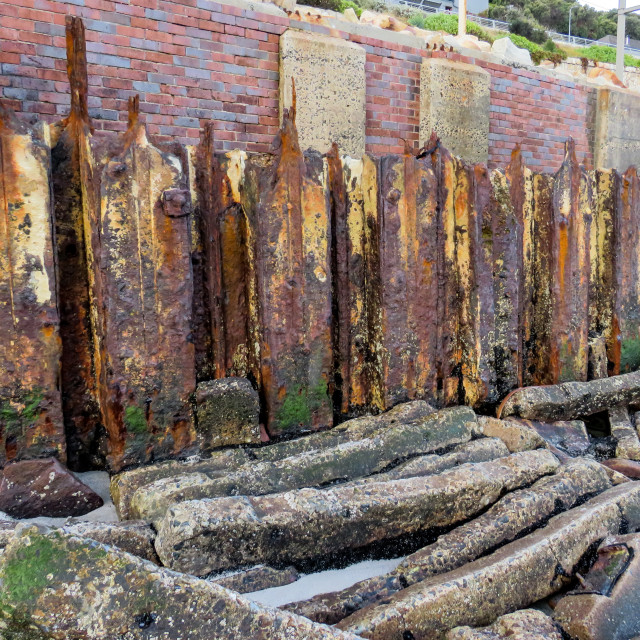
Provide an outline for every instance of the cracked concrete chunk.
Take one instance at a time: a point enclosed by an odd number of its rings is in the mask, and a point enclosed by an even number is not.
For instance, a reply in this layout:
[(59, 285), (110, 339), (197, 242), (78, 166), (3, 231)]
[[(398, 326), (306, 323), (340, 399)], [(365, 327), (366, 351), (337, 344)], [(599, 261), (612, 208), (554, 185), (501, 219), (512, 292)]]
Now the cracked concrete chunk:
[(290, 584), (298, 580), (300, 576), (294, 567), (289, 567), (285, 569), (277, 569), (267, 566), (262, 565), (237, 572), (221, 576), (208, 578), (209, 581), (229, 589), (238, 593), (249, 593)]
[(515, 452), (545, 447), (545, 441), (537, 432), (528, 425), (523, 423), (511, 420), (502, 420), (486, 416), (478, 416), (478, 422), (481, 433), (488, 437), (493, 437), (500, 438), (505, 444), (511, 452)]
[(361, 636), (378, 640), (395, 640), (408, 631), (417, 639), (423, 640), (441, 638), (449, 630), (460, 625), (479, 626), (491, 623), (496, 617), (531, 604), (554, 593), (567, 583), (565, 576), (571, 576), (578, 562), (594, 543), (609, 535), (617, 534), (623, 524), (622, 509), (631, 504), (640, 505), (640, 486), (628, 483), (610, 489), (580, 506), (552, 518), (547, 526), (501, 548), (492, 554), (448, 573), (425, 580), (393, 595), (385, 604), (368, 607), (341, 621), (337, 626)]
[(103, 640), (110, 638), (180, 640), (188, 633), (190, 640), (235, 640), (241, 637), (256, 640), (306, 640), (353, 639), (354, 635), (313, 623), (301, 617), (260, 606), (229, 590), (206, 581), (164, 569), (134, 556), (65, 531), (23, 526), (0, 558), (0, 635), (19, 633), (25, 622), (42, 631), (44, 635), (59, 638), (81, 637), (87, 640)]
[(489, 150), (489, 126), (490, 74), (485, 70), (477, 66), (441, 58), (424, 58), (421, 65), (420, 88), (420, 123), (419, 134), (420, 144), (425, 145), (433, 131), (450, 152), (468, 162), (487, 162)]
[(365, 117), (366, 113), (365, 96), (365, 67), (366, 53), (363, 47), (345, 40), (312, 33), (288, 29), (280, 38), (280, 113), (292, 105), (291, 86), (294, 79), (297, 96), (297, 126), (301, 150), (311, 148), (325, 154), (336, 142), (341, 153), (358, 159), (365, 153)]
[(160, 526), (155, 546), (165, 566), (199, 575), (260, 562), (272, 565), (301, 563), (310, 559), (340, 554), (349, 549), (360, 549), (377, 542), (441, 526), (449, 526), (469, 518), (497, 500), (503, 492), (520, 487), (556, 470), (559, 462), (549, 451), (542, 450), (516, 454), (493, 461), (462, 466), (435, 476), (351, 486), (347, 484), (323, 490), (303, 489), (272, 495), (209, 499), (185, 502), (170, 508)]
[(200, 450), (204, 452), (214, 448), (240, 444), (260, 444), (259, 413), (259, 396), (247, 378), (229, 377), (199, 383), (196, 388), (197, 440)]
[(500, 640), (504, 639), (515, 640), (562, 640), (562, 636), (558, 628), (552, 619), (540, 611), (533, 609), (525, 609), (499, 617), (491, 626), (479, 629), (473, 629), (469, 627), (458, 627), (448, 632), (445, 640)]
[(561, 599), (554, 611), (554, 618), (566, 633), (576, 640), (624, 640), (640, 633), (640, 608), (638, 604), (638, 595), (640, 588), (640, 535), (636, 534), (608, 537), (599, 548), (596, 561), (584, 578), (584, 583)]
[(636, 460), (640, 460), (640, 439), (637, 431), (631, 420), (627, 407), (619, 406), (608, 409), (612, 437), (616, 440), (616, 457), (625, 459)]

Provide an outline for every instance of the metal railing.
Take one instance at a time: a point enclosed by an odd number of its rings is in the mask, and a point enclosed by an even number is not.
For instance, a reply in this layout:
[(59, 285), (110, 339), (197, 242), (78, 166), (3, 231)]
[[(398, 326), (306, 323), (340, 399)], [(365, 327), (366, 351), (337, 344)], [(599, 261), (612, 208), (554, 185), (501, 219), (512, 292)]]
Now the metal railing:
[[(575, 36), (571, 36), (551, 31), (547, 31), (548, 36), (556, 43), (561, 43), (579, 47), (587, 47), (592, 45), (605, 46), (615, 49), (617, 48), (615, 43), (608, 43)], [(457, 15), (457, 8), (455, 7), (450, 10), (443, 10), (439, 2), (431, 0), (389, 0), (394, 4), (399, 4), (422, 10), (428, 13), (444, 13)], [(487, 28), (499, 31), (509, 32), (509, 23), (484, 17), (469, 13), (469, 19), (473, 22)], [(640, 50), (630, 47), (625, 47), (625, 53), (629, 54), (635, 57), (640, 57)]]

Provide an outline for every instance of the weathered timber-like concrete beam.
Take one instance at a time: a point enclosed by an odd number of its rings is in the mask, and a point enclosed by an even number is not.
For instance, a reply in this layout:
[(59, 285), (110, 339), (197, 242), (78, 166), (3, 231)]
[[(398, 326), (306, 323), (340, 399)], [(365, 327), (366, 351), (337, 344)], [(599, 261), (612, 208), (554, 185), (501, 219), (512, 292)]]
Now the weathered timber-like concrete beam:
[(66, 447), (58, 382), (60, 371), (60, 345), (52, 219), (52, 207), (50, 187), (50, 157), (46, 126), (38, 133), (19, 122), (13, 113), (0, 106), (0, 467), (7, 461), (29, 458), (55, 456), (64, 462), (66, 458)]
[(553, 473), (558, 466), (558, 460), (547, 450), (516, 454), (490, 462), (463, 466), (436, 476), (412, 478), (360, 486), (340, 486), (324, 490), (304, 489), (271, 496), (224, 498), (184, 502), (169, 509), (159, 529), (156, 547), (163, 564), (174, 569), (201, 575), (211, 572), (263, 562), (272, 565), (291, 564), (363, 547), (384, 540), (441, 526), (450, 526), (474, 515), (499, 498), (501, 493), (529, 483), (543, 475)]
[(490, 555), (448, 573), (425, 580), (393, 595), (386, 604), (366, 608), (338, 623), (338, 627), (364, 637), (379, 640), (392, 640), (409, 631), (416, 640), (439, 639), (449, 630), (460, 625), (479, 626), (489, 624), (498, 616), (529, 605), (558, 591), (567, 581), (581, 557), (589, 550), (590, 546), (608, 535), (618, 533), (624, 521), (624, 514), (631, 508), (637, 510), (640, 505), (640, 487), (631, 482), (610, 489), (581, 506), (554, 517), (546, 527), (507, 545)]
[(593, 414), (607, 409), (612, 406), (635, 404), (640, 403), (640, 372), (627, 374), (594, 380), (587, 382), (568, 382), (549, 386), (527, 387), (515, 390), (504, 399), (498, 411), (499, 417), (515, 416), (533, 420), (547, 421), (570, 420)]
[(640, 460), (640, 439), (627, 407), (623, 406), (612, 407), (608, 412), (611, 432), (611, 436), (616, 440), (616, 457), (625, 459), (636, 460)]
[(132, 516), (159, 524), (170, 506), (187, 501), (238, 495), (255, 496), (283, 492), (306, 487), (316, 487), (342, 480), (351, 480), (379, 472), (408, 457), (426, 453), (448, 446), (468, 441), (472, 437), (471, 424), (463, 414), (445, 430), (441, 430), (439, 422), (427, 420), (413, 424), (392, 427), (369, 438), (344, 443), (335, 447), (298, 454), (280, 460), (248, 464), (222, 477), (207, 479), (197, 477), (190, 481), (189, 476), (182, 475), (160, 480), (142, 487), (135, 493), (131, 502)]
[[(21, 635), (26, 615), (30, 626), (49, 636), (64, 637), (81, 634), (88, 640), (98, 640), (123, 636), (141, 640), (151, 633), (167, 640), (178, 640), (187, 628), (192, 640), (235, 640), (242, 636), (258, 640), (356, 640), (352, 634), (313, 623), (301, 617), (258, 605), (229, 590), (207, 581), (169, 571), (134, 556), (61, 530), (48, 532), (45, 528), (24, 527), (5, 550), (0, 563), (0, 599), (3, 605), (0, 611), (0, 627)], [(22, 576), (31, 576), (26, 582)]]
[(578, 460), (561, 467), (555, 475), (538, 480), (532, 487), (515, 491), (502, 498), (485, 513), (439, 537), (437, 541), (421, 550), (408, 556), (397, 569), (385, 575), (370, 578), (338, 592), (318, 595), (308, 600), (284, 606), (289, 610), (319, 622), (334, 624), (365, 607), (377, 604), (403, 589), (436, 575), (446, 573), (476, 559), (489, 551), (515, 539), (521, 534), (545, 523), (559, 508), (568, 509), (584, 498), (611, 487), (606, 472), (594, 461)]

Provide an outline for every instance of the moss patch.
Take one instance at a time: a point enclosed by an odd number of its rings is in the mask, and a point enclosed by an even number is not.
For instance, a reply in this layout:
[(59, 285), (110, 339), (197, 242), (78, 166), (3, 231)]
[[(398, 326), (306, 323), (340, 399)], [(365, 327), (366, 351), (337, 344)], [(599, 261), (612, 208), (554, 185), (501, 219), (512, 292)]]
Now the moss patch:
[(126, 406), (124, 413), (124, 423), (128, 433), (139, 434), (143, 434), (148, 431), (147, 424), (144, 413), (141, 408), (134, 405)]
[(640, 368), (640, 338), (634, 338), (632, 339), (623, 340), (621, 344), (621, 350), (620, 369), (621, 373), (634, 371)]
[(310, 388), (306, 387), (298, 386), (295, 391), (287, 394), (283, 403), (275, 418), (281, 430), (288, 430), (300, 426), (311, 426), (312, 414), (325, 404), (330, 402), (327, 391), (327, 385), (324, 380), (320, 380), (317, 384)]
[(0, 404), (0, 422), (4, 427), (7, 434), (18, 436), (23, 433), (24, 428), (36, 422), (40, 414), (40, 406), (44, 396), (42, 390), (36, 388), (13, 401), (7, 400)]

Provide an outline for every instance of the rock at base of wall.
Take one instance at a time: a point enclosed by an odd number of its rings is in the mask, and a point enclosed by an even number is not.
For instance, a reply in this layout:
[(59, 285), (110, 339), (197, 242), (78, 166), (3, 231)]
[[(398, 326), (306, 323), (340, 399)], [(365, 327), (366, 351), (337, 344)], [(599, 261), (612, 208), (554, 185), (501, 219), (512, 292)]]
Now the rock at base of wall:
[(530, 53), (525, 49), (518, 48), (510, 39), (508, 36), (503, 38), (500, 38), (494, 42), (491, 48), (492, 53), (501, 56), (504, 62), (508, 64), (515, 64), (531, 66), (533, 65)]
[(24, 525), (2, 555), (0, 562), (0, 636), (11, 637), (27, 627), (35, 635), (37, 630), (45, 637), (65, 638), (80, 637), (89, 640), (124, 638), (131, 640), (149, 639), (178, 640), (187, 636), (192, 640), (251, 638), (255, 640), (306, 640), (353, 639), (353, 635), (313, 623), (301, 617), (262, 607), (228, 590), (206, 581), (164, 569), (134, 556), (90, 540), (72, 535), (63, 530), (52, 530)]
[(56, 517), (79, 516), (94, 510), (103, 505), (103, 500), (91, 489), (79, 480), (55, 458), (27, 460), (6, 465), (0, 477), (0, 509), (15, 518), (29, 518), (43, 516)]
[(515, 640), (562, 640), (562, 634), (552, 619), (540, 611), (533, 609), (524, 609), (501, 617), (489, 627), (478, 629), (473, 629), (469, 627), (459, 627), (447, 633), (446, 640), (500, 640), (504, 639)]
[(260, 411), (258, 394), (246, 378), (230, 377), (198, 383), (196, 391), (197, 438), (200, 449), (204, 451), (224, 446), (243, 444), (260, 444), (259, 411)]
[(260, 563), (272, 565), (293, 564), (342, 554), (349, 550), (362, 549), (374, 543), (457, 523), (475, 515), (498, 499), (502, 493), (530, 483), (540, 477), (554, 472), (558, 467), (558, 460), (547, 450), (518, 453), (490, 462), (462, 466), (435, 476), (353, 486), (345, 485), (324, 490), (304, 489), (268, 496), (223, 498), (185, 502), (171, 507), (160, 525), (155, 545), (164, 566), (199, 575)]

